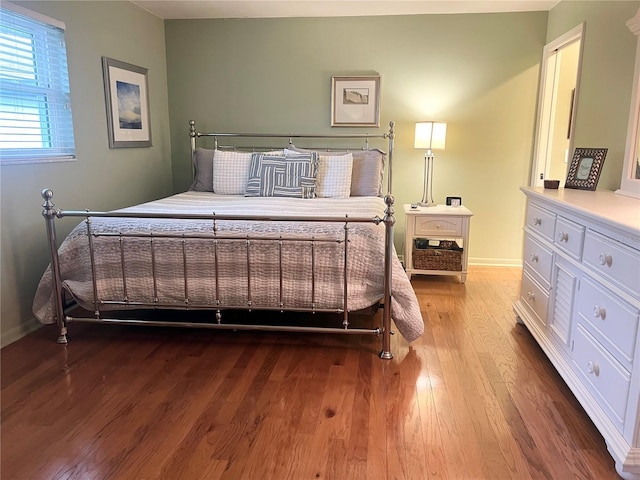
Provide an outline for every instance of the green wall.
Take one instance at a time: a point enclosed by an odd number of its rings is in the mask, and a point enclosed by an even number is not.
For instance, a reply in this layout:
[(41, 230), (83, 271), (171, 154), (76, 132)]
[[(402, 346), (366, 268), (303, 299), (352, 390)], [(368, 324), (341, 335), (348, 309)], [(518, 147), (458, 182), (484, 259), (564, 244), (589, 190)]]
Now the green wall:
[(422, 120), (445, 120), (448, 124), (446, 151), (437, 153), (435, 164), (434, 199), (443, 204), (447, 195), (461, 196), (465, 205), (475, 213), (471, 225), (470, 257), (475, 263), (516, 264), (520, 263), (524, 199), (518, 187), (528, 182), (535, 119), (539, 62), (546, 37), (547, 12), (332, 18), (201, 20), (170, 20), (165, 23), (167, 54), (174, 188), (180, 191), (188, 186), (190, 178), (187, 129), (189, 119), (195, 119), (201, 131), (345, 132), (342, 128), (330, 128), (331, 75), (379, 72), (382, 78), (381, 97), (381, 126), (395, 120), (397, 131), (393, 185), (397, 208), (396, 247), (402, 252), (404, 225), (402, 204), (419, 201), (422, 195), (423, 151), (413, 149), (414, 122)]
[[(77, 161), (46, 164), (11, 165), (0, 167), (1, 293), (1, 320), (2, 346), (21, 336), (35, 325), (31, 311), (32, 300), (38, 281), (49, 261), (40, 193), (44, 187), (52, 188), (56, 205), (61, 208), (74, 209), (90, 208), (97, 210), (116, 208), (145, 201), (172, 193), (172, 188), (164, 32), (164, 24), (162, 20), (128, 2), (19, 2), (25, 7), (65, 22)], [(153, 148), (109, 150), (101, 62), (102, 55), (149, 68), (149, 86)], [(75, 222), (62, 221), (59, 238), (64, 238)]]
[(582, 22), (586, 22), (581, 80), (575, 127), (575, 147), (606, 147), (608, 151), (597, 189), (612, 190), (619, 188), (623, 165), (635, 59), (636, 37), (625, 25), (626, 21), (633, 17), (640, 6), (639, 1), (563, 1), (550, 12), (546, 41), (551, 41)]

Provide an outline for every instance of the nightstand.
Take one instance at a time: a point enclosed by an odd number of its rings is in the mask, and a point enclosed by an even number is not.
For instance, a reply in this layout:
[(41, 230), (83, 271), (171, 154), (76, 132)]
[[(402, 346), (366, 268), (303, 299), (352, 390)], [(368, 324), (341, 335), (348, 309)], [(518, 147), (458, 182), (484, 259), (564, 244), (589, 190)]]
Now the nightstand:
[[(411, 208), (411, 204), (404, 204), (404, 211), (406, 219), (404, 260), (407, 274), (410, 279), (413, 274), (436, 275), (459, 275), (462, 283), (466, 282), (468, 259), (470, 217), (474, 214), (464, 206), (455, 207), (440, 205), (432, 207), (423, 207)], [(428, 263), (429, 267), (414, 268), (414, 239), (422, 239), (418, 242), (420, 248), (434, 249), (428, 252), (424, 251), (419, 251), (415, 254), (422, 259), (425, 253), (432, 253), (436, 256)], [(438, 251), (437, 245), (444, 240), (454, 240), (463, 251)], [(453, 265), (446, 262), (441, 265), (438, 264), (439, 259), (444, 259), (446, 255), (450, 255), (453, 260)]]

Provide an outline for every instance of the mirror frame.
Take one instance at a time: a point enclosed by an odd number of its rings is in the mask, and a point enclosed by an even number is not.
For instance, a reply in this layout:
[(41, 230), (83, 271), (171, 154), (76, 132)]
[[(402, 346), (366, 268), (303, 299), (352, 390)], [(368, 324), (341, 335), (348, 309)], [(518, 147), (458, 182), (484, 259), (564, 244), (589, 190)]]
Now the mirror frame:
[[(553, 88), (549, 83), (548, 59), (560, 50), (576, 41), (580, 41), (580, 47), (577, 67), (575, 91), (571, 114), (572, 120), (569, 131), (569, 160), (573, 154), (574, 142), (574, 137), (577, 114), (578, 101), (580, 89), (582, 65), (584, 50), (584, 40), (586, 28), (586, 22), (582, 22), (564, 34), (546, 44), (543, 48), (539, 81), (538, 100), (535, 137), (529, 184), (531, 187), (542, 186), (549, 169), (548, 149), (549, 145), (549, 125), (551, 121), (546, 115), (549, 111), (550, 96), (548, 95), (549, 89)], [(539, 178), (539, 166), (544, 159), (544, 179)], [(566, 172), (565, 177), (559, 180), (563, 181), (566, 177)]]
[(634, 174), (636, 159), (639, 152), (638, 144), (640, 132), (639, 130), (640, 122), (640, 8), (635, 16), (625, 23), (631, 32), (637, 36), (635, 64), (631, 102), (628, 125), (624, 162), (621, 179), (620, 188), (616, 193), (637, 198), (640, 198), (640, 179), (636, 179)]

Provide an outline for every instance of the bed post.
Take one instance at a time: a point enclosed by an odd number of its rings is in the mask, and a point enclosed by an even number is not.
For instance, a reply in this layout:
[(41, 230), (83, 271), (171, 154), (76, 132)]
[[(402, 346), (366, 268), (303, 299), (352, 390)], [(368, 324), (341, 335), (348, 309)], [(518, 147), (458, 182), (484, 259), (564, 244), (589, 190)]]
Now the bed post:
[(191, 155), (190, 155), (192, 167), (192, 180), (194, 180), (196, 175), (195, 166), (195, 160), (194, 158), (196, 146), (196, 134), (195, 121), (190, 119), (189, 124), (189, 129), (190, 145)]
[(394, 198), (392, 194), (392, 169), (393, 153), (394, 131), (394, 122), (389, 122), (390, 127), (388, 136), (389, 140), (389, 153), (388, 182), (387, 193), (384, 198), (386, 206), (385, 211), (385, 215), (383, 221), (385, 225), (385, 255), (384, 266), (383, 331), (382, 349), (379, 355), (381, 359), (392, 359), (393, 355), (391, 351), (391, 309), (392, 271), (394, 231), (395, 218), (394, 213)]
[(51, 257), (51, 272), (54, 294), (54, 307), (56, 320), (59, 331), (59, 336), (56, 343), (64, 344), (68, 344), (67, 325), (64, 313), (60, 267), (57, 249), (57, 243), (55, 225), (55, 219), (59, 213), (51, 201), (53, 194), (52, 190), (48, 189), (43, 189), (41, 195), (45, 201), (42, 205), (43, 209), (42, 214), (45, 220)]

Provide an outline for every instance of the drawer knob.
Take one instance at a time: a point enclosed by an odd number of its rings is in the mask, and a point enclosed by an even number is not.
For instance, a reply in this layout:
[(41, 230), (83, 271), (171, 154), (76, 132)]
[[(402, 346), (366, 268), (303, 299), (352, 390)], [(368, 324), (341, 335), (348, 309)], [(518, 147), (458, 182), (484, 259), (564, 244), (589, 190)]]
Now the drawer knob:
[(534, 301), (535, 299), (535, 294), (532, 292), (527, 292), (527, 299), (530, 301)]
[(536, 225), (541, 225), (542, 221), (542, 219), (538, 217), (534, 217), (533, 220), (533, 224)]
[(560, 232), (558, 235), (558, 241), (563, 242), (568, 242), (569, 235), (565, 232)]
[(599, 254), (599, 263), (604, 266), (611, 267), (612, 263), (612, 256), (604, 253)]
[(539, 258), (538, 259), (538, 255), (537, 255), (533, 253), (532, 253), (530, 257), (530, 260), (533, 262), (538, 262)]
[(606, 309), (597, 305), (595, 305), (594, 308), (594, 317), (596, 318), (600, 318), (603, 320), (605, 320), (606, 316)]
[(589, 361), (587, 365), (587, 372), (596, 376), (596, 377), (599, 376), (600, 371), (599, 366), (598, 364), (593, 362)]

